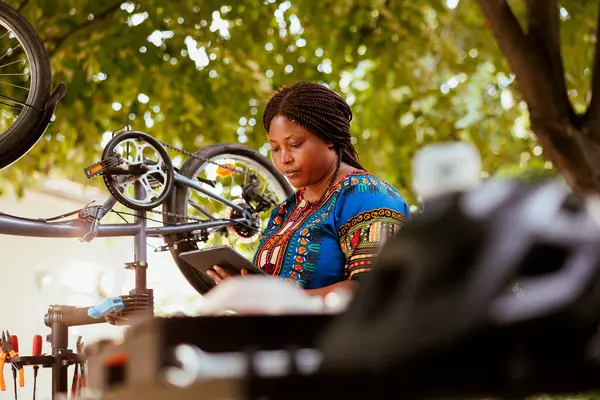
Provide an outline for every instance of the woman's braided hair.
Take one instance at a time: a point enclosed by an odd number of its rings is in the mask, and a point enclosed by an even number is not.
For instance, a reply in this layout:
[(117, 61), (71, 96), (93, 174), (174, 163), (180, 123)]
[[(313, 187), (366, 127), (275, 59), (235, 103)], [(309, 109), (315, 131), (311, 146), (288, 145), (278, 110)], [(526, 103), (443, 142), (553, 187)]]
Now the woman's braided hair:
[(299, 124), (328, 143), (333, 144), (342, 161), (356, 168), (364, 170), (360, 163), (358, 154), (351, 141), (350, 124), (353, 116), (350, 108), (344, 99), (334, 91), (321, 84), (309, 82), (300, 82), (291, 86), (282, 88), (273, 95), (265, 108), (263, 116), (263, 123), (265, 130), (269, 132), (271, 121), (276, 115), (280, 114)]

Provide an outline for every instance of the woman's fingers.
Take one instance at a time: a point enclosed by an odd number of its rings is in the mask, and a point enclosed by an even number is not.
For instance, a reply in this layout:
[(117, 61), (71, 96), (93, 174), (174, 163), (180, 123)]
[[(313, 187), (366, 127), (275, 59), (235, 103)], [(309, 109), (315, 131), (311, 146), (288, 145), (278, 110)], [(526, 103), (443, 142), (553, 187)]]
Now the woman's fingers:
[(223, 279), (223, 277), (216, 272), (208, 269), (207, 274), (216, 282), (214, 283), (219, 284)]
[[(215, 283), (218, 284), (223, 281), (223, 280), (233, 276), (233, 275), (229, 274), (225, 269), (218, 265), (214, 265), (212, 269), (207, 271), (207, 273), (210, 277), (214, 279)], [(246, 276), (251, 275), (251, 274), (249, 270), (245, 268), (241, 270), (241, 274), (242, 276)]]
[(214, 265), (213, 267), (216, 272), (224, 279), (231, 277), (232, 275), (229, 274), (225, 269), (218, 265)]
[(217, 284), (218, 284), (224, 280), (232, 276), (232, 275), (227, 272), (224, 268), (218, 265), (214, 265), (212, 270), (207, 270), (207, 274), (213, 278)]

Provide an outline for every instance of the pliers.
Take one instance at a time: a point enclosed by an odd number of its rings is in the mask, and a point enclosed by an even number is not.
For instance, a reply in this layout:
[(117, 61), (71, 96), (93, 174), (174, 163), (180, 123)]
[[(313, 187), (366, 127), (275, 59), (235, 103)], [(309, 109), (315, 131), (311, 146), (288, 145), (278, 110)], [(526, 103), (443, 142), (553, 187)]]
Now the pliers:
[[(18, 352), (14, 351), (12, 345), (11, 336), (8, 330), (6, 330), (6, 339), (3, 331), (2, 336), (3, 346), (5, 349), (5, 353), (7, 353), (10, 358), (14, 358), (19, 356)], [(18, 369), (19, 377), (19, 386), (24, 388), (24, 369), (22, 363), (18, 362), (13, 364), (13, 368)]]

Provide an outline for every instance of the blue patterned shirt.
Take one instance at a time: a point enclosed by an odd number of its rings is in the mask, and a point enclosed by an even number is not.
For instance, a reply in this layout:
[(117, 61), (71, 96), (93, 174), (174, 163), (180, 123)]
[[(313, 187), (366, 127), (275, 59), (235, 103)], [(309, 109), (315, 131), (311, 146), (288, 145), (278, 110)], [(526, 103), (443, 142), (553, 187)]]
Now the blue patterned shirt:
[(364, 171), (353, 171), (348, 174), (337, 184), (330, 187), (318, 201), (310, 202), (303, 199), (304, 190), (299, 190), (273, 210), (268, 223), (261, 236), (253, 262), (267, 273), (279, 277), (287, 282), (294, 282), (306, 289), (321, 288), (348, 279), (354, 279), (362, 273), (369, 271), (381, 245), (387, 236), (395, 235), (410, 217), (408, 205), (397, 190), (385, 182)]

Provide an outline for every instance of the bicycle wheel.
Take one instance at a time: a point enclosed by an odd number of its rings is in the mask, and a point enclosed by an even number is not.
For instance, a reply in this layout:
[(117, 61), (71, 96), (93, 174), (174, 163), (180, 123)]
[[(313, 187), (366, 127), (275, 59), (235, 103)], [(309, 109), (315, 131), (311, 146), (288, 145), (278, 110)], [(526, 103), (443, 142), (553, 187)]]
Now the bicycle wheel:
[[(30, 136), (42, 118), (44, 108), (50, 94), (51, 84), (51, 69), (47, 52), (42, 41), (30, 23), (20, 13), (0, 1), (0, 169), (4, 168), (27, 153), (39, 139), (31, 140)], [(16, 151), (20, 154), (10, 154)]]
[[(233, 173), (214, 164), (233, 166), (244, 171), (254, 173), (259, 179), (259, 193), (268, 196), (278, 204), (293, 194), (293, 190), (283, 175), (279, 173), (268, 159), (256, 151), (245, 146), (234, 144), (214, 144), (200, 150), (194, 154), (210, 162), (190, 157), (182, 166), (179, 173), (198, 182), (204, 188), (242, 206), (245, 204), (242, 195), (242, 185), (248, 182), (248, 175), (241, 173)], [(196, 233), (182, 233), (165, 236), (166, 243), (171, 245), (170, 250), (173, 258), (181, 272), (198, 293), (204, 294), (214, 286), (211, 278), (199, 272), (178, 257), (180, 253), (201, 248), (226, 244), (231, 246), (250, 260), (257, 246), (259, 231), (265, 227), (273, 207), (260, 213), (260, 229), (250, 230), (243, 226), (220, 228), (208, 232), (207, 241), (203, 243)], [(163, 207), (165, 211), (176, 214), (181, 217), (166, 216), (162, 219), (166, 225), (196, 222), (185, 220), (189, 216), (208, 220), (212, 218), (232, 218), (232, 208), (190, 188), (177, 186)], [(201, 180), (206, 179), (216, 183), (214, 187)]]

